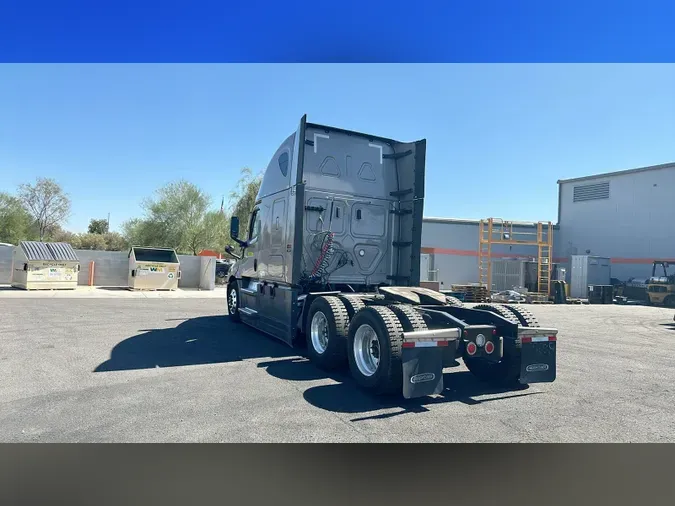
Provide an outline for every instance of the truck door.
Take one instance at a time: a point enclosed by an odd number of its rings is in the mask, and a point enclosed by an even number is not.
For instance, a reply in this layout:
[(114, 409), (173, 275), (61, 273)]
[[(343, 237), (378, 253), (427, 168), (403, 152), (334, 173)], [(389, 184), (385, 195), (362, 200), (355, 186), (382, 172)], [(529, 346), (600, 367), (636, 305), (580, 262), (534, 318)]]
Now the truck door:
[(256, 326), (253, 320), (257, 320), (259, 308), (258, 300), (260, 288), (259, 281), (259, 246), (262, 214), (260, 208), (256, 207), (251, 215), (249, 225), (249, 230), (247, 240), (247, 244), (242, 253), (243, 254), (241, 266), (241, 286), (240, 286), (242, 310), (241, 312), (244, 318), (248, 320)]
[(420, 277), (420, 281), (435, 281), (430, 279), (431, 265), (431, 261), (430, 254), (421, 254)]
[(261, 248), (263, 270), (260, 273), (260, 292), (258, 300), (261, 324), (265, 326), (264, 330), (278, 338), (290, 343), (292, 293), (291, 288), (286, 279), (287, 235), (286, 237), (287, 224), (288, 190), (273, 197), (264, 230)]

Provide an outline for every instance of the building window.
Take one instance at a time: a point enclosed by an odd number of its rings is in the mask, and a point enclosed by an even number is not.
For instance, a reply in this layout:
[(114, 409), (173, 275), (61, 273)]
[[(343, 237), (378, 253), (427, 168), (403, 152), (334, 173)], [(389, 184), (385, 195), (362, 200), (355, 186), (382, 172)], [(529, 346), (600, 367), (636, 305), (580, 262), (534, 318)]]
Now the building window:
[(596, 183), (574, 186), (573, 195), (573, 201), (577, 202), (593, 200), (606, 199), (610, 198), (609, 187), (609, 181)]
[(287, 152), (283, 152), (279, 157), (278, 161), (280, 170), (284, 177), (286, 177), (288, 172), (288, 170), (289, 156)]

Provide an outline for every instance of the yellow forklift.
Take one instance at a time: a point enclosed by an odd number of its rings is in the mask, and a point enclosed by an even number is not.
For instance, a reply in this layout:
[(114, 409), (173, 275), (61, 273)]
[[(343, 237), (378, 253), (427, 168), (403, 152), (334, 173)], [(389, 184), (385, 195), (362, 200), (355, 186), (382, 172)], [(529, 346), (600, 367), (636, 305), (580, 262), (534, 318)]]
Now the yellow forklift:
[[(647, 296), (649, 304), (668, 307), (675, 307), (675, 274), (668, 275), (669, 262), (662, 260), (654, 260), (652, 267), (652, 275), (647, 281)], [(657, 269), (659, 266), (663, 272), (663, 276), (657, 276)]]

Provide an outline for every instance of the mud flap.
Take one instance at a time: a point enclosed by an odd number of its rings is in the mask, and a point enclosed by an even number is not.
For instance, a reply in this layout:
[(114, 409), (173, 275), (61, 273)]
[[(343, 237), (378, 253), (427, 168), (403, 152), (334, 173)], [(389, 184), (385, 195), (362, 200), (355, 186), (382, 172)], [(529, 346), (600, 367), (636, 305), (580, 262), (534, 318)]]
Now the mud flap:
[(548, 337), (546, 341), (534, 341), (522, 344), (521, 353), (521, 360), (520, 383), (525, 384), (547, 382), (553, 382), (556, 377), (556, 341), (548, 341)]
[[(439, 394), (443, 391), (443, 351), (448, 349), (448, 346), (440, 347), (432, 346), (434, 347), (425, 347), (405, 348), (402, 350), (403, 382), (403, 397), (407, 399)], [(452, 348), (454, 349), (456, 343), (452, 342)]]

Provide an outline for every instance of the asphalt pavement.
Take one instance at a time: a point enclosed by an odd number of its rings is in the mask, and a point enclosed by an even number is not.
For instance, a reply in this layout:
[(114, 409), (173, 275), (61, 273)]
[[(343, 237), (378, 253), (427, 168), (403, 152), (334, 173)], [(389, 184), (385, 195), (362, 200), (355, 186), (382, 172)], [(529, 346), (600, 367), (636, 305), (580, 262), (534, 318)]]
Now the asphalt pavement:
[(615, 442), (675, 442), (675, 324), (672, 310), (630, 306), (529, 306), (543, 325), (559, 328), (557, 381), (514, 391), (497, 390), (476, 380), (462, 364), (446, 370), (443, 396), (408, 401), (373, 397), (359, 390), (346, 373), (328, 377), (292, 349), (256, 331), (227, 320), (224, 298), (4, 298), (0, 302), (0, 441), (7, 442)]

